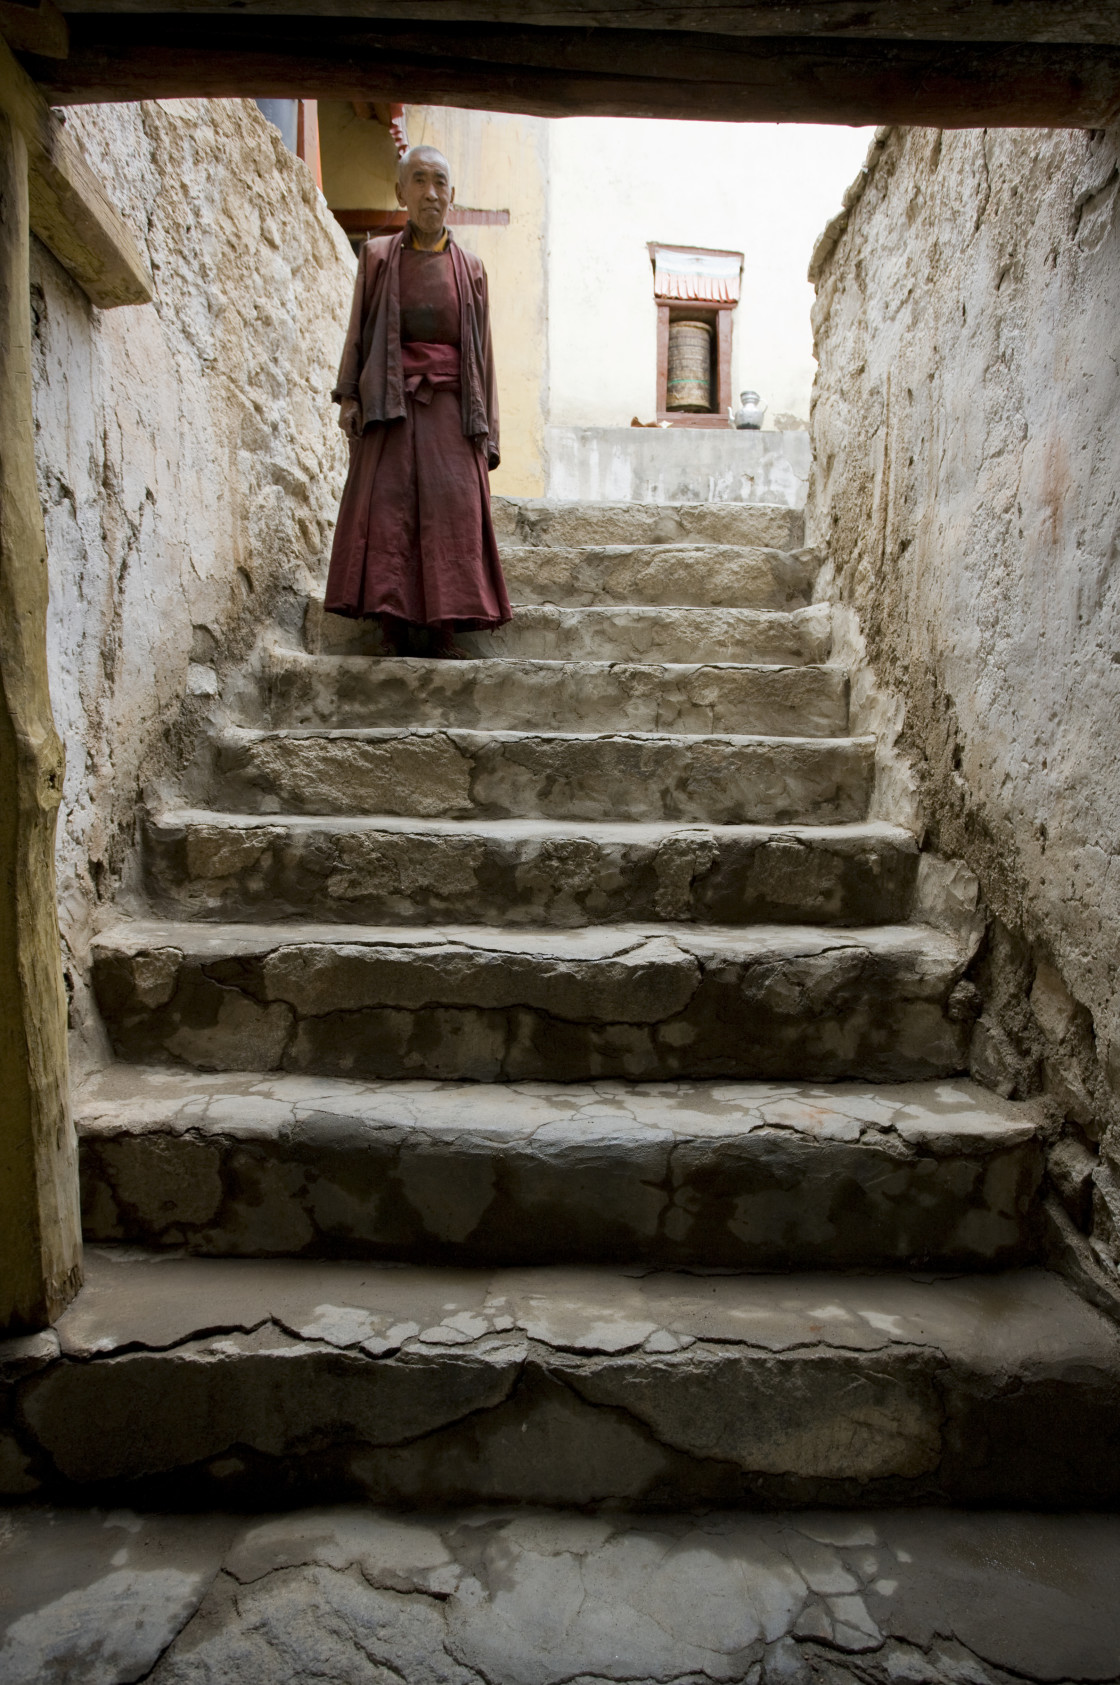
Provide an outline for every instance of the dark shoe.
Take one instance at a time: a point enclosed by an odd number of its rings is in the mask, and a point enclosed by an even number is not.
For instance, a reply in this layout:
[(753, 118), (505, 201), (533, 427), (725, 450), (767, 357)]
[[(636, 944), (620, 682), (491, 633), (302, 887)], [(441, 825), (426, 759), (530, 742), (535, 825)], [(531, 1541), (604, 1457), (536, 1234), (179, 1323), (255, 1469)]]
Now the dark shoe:
[(382, 652), (383, 656), (398, 657), (407, 656), (410, 652), (411, 639), (409, 623), (392, 615), (384, 614), (379, 617)]
[(432, 632), (431, 645), (431, 654), (435, 659), (468, 660), (472, 659), (471, 653), (455, 643), (453, 631), (449, 628), (434, 628)]

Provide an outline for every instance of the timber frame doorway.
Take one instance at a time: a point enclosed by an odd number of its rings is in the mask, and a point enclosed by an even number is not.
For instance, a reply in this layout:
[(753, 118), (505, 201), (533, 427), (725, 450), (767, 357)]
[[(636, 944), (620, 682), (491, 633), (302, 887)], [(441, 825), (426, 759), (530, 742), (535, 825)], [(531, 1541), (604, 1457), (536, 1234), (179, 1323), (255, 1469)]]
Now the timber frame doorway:
[(0, 691), (0, 1331), (39, 1330), (54, 1320), (81, 1284), (76, 1149), (69, 1115), (66, 1022), (53, 861), (64, 762), (51, 711), (46, 662), (47, 552), (35, 474), (28, 269), (30, 236), (35, 233), (101, 308), (150, 301), (153, 285), (135, 240), (51, 106), (177, 96), (336, 98), (459, 106), (534, 114), (963, 127), (1104, 127), (1120, 114), (1120, 0), (580, 0), (62, 0), (0, 0)]

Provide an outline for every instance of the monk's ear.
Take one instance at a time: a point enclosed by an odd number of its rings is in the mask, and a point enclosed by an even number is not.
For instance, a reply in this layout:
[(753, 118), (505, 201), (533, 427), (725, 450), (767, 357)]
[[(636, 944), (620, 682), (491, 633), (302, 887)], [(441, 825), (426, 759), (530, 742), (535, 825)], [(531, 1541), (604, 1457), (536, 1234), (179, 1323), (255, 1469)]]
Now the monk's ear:
[(453, 205), (455, 202), (455, 190), (454, 186), (451, 187), (450, 195), (449, 204)]
[(398, 205), (404, 208), (406, 204), (399, 177), (395, 184), (395, 192)]

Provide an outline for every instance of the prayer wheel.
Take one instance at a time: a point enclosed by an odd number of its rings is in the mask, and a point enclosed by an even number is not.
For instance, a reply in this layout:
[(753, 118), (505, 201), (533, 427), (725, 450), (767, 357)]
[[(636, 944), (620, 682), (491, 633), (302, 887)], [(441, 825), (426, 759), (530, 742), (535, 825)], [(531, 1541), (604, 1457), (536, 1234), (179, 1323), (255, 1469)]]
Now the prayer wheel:
[(701, 321), (676, 321), (670, 323), (669, 332), (666, 406), (668, 410), (700, 412), (711, 410), (711, 353), (712, 329), (709, 323)]

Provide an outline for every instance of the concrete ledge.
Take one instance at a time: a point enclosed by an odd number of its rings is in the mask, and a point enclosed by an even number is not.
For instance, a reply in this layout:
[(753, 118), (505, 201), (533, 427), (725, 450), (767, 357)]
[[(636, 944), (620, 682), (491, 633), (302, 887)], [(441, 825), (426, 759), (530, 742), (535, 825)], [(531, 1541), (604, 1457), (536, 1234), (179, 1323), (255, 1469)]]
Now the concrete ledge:
[(805, 738), (720, 735), (696, 737), (640, 733), (487, 732), (402, 727), (385, 729), (253, 731), (230, 728), (215, 740), (211, 800), (227, 811), (250, 813), (388, 814), (454, 818), (546, 818), (596, 821), (606, 814), (623, 821), (680, 821), (722, 825), (850, 823), (866, 818), (874, 772), (873, 738)]
[(811, 549), (795, 552), (734, 545), (665, 544), (564, 547), (560, 544), (508, 546), (503, 550), (503, 567), (511, 599), (519, 604), (550, 603), (571, 607), (579, 605), (738, 607), (759, 610), (792, 610), (809, 605), (820, 563), (819, 554)]
[(178, 1062), (204, 1069), (277, 1069), (365, 1079), (427, 1078), (482, 1081), (706, 1078), (917, 1081), (953, 1075), (966, 1067), (970, 1004), (955, 991), (970, 950), (921, 924), (827, 931), (802, 926), (622, 925), (580, 930), (282, 924), (268, 925), (138, 922), (119, 926), (96, 939), (93, 981), (117, 1056), (150, 1063)]
[(548, 499), (589, 502), (670, 504), (714, 501), (779, 505), (799, 510), (805, 505), (811, 456), (809, 433), (741, 430), (726, 429), (601, 427), (547, 427)]
[(277, 1260), (214, 1260), (89, 1250), (87, 1286), (51, 1333), (0, 1346), (0, 1463), (7, 1491), (122, 1501), (244, 1506), (347, 1497), (425, 1505), (505, 1501), (572, 1505), (853, 1504), (926, 1501), (1103, 1507), (1120, 1502), (1120, 1331), (1055, 1277), (1036, 1271), (953, 1279), (897, 1276), (673, 1274), (602, 1268), (470, 1270)]
[[(831, 610), (829, 604), (817, 603), (790, 611), (700, 607), (621, 605), (584, 605), (568, 608), (550, 604), (515, 605), (514, 620), (495, 632), (459, 633), (457, 640), (477, 656), (574, 661), (673, 662), (757, 662), (788, 665), (827, 661), (831, 646)], [(305, 648), (313, 655), (385, 656), (378, 621), (347, 619), (324, 611), (321, 599), (310, 599), (303, 624)]]
[(451, 923), (570, 927), (665, 919), (732, 925), (759, 922), (854, 926), (905, 921), (910, 917), (919, 858), (913, 835), (880, 822), (822, 827), (683, 827), (670, 824), (498, 820), (480, 821), (370, 817), (260, 816), (178, 809), (149, 819), (144, 838), (145, 883), (155, 911), (174, 918), (295, 919), (416, 925)]
[(848, 731), (848, 674), (838, 666), (729, 663), (643, 663), (503, 658), (454, 661), (414, 658), (373, 661), (364, 656), (308, 655), (296, 650), (274, 649), (265, 653), (262, 675), (266, 723), (275, 728), (318, 726), (337, 728), (416, 726), (519, 731), (527, 721), (563, 721), (572, 732), (763, 735), (836, 738)]
[(777, 504), (746, 504), (734, 501), (683, 502), (676, 505), (495, 497), (491, 500), (495, 530), (504, 551), (503, 541), (544, 546), (588, 546), (654, 544), (719, 544), (771, 547), (789, 551), (799, 548), (804, 542), (804, 517), (800, 511)]
[(77, 1100), (86, 1241), (186, 1248), (196, 1255), (340, 1257), (465, 1264), (617, 1263), (746, 1269), (1007, 1266), (1031, 1261), (1042, 1153), (1037, 1115), (964, 1081), (894, 1086), (721, 1083), (480, 1085), (430, 1082), (373, 1084), (278, 1074), (214, 1074), (113, 1064), (85, 1085)]

